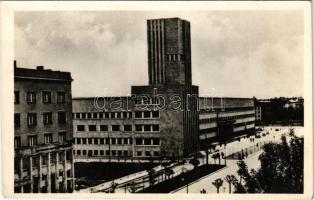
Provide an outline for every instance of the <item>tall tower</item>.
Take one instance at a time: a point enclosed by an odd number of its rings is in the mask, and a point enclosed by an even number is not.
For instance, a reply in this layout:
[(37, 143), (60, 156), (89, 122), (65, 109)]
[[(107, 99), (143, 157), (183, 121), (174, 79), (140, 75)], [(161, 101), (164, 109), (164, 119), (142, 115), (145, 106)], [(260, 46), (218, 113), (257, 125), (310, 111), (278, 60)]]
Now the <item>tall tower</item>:
[(191, 47), (190, 28), (190, 24), (188, 21), (177, 18), (165, 18), (160, 19), (155, 19), (147, 20), (147, 28), (148, 50), (148, 60), (149, 84), (152, 85), (164, 84), (177, 85), (191, 85)]

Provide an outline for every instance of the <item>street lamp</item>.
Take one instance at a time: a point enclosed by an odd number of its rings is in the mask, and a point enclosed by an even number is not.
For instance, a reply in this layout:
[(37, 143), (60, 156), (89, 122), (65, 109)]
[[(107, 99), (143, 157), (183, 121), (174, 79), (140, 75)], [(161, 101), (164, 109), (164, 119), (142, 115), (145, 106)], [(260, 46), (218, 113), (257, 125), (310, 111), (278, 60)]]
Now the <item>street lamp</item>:
[[(181, 172), (182, 177), (181, 180), (183, 184), (185, 180), (185, 175), (187, 171), (188, 170), (184, 167), (182, 167), (182, 174)], [(189, 183), (187, 183), (186, 187), (186, 191), (188, 194), (188, 187)]]

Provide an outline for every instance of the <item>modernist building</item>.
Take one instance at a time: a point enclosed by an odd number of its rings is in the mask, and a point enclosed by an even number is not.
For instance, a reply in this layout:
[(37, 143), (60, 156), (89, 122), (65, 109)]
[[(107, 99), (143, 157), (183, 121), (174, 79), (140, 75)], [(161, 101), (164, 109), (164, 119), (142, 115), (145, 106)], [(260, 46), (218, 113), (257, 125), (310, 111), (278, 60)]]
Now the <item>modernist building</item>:
[(182, 157), (194, 155), (208, 143), (224, 138), (237, 136), (255, 128), (254, 105), (253, 99), (228, 98), (223, 100), (224, 110), (218, 110), (221, 105), (217, 103), (217, 97), (213, 102), (214, 109), (205, 109), (208, 98), (199, 98), (198, 86), (192, 85), (191, 62), (191, 48), (190, 25), (188, 21), (177, 18), (169, 18), (165, 19), (147, 20), (148, 52), (148, 69), (149, 85), (131, 87), (131, 96), (122, 97), (86, 98), (73, 98), (73, 120), (75, 143), (75, 157), (77, 161), (84, 160), (113, 159), (120, 160), (137, 158), (136, 159), (167, 157)]
[(71, 192), (73, 188), (73, 176), (72, 141), (73, 137), (71, 84), (72, 80), (70, 73), (50, 70), (45, 70), (43, 66), (38, 66), (37, 69), (18, 68), (14, 62), (14, 146), (15, 150), (14, 165), (14, 192), (22, 193)]

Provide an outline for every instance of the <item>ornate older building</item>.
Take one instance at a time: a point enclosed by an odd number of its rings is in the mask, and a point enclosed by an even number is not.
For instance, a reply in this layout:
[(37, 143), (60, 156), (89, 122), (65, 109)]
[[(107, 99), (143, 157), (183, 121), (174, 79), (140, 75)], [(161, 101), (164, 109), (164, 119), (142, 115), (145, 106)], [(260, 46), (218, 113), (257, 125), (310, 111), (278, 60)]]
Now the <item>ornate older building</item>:
[(14, 146), (15, 150), (14, 165), (14, 191), (18, 193), (35, 193), (58, 192), (71, 192), (73, 189), (73, 178), (74, 173), (72, 153), (72, 139), (73, 135), (72, 126), (72, 104), (71, 85), (72, 79), (70, 73), (57, 71), (47, 70), (42, 66), (38, 66), (37, 69), (18, 68), (15, 61), (14, 66)]

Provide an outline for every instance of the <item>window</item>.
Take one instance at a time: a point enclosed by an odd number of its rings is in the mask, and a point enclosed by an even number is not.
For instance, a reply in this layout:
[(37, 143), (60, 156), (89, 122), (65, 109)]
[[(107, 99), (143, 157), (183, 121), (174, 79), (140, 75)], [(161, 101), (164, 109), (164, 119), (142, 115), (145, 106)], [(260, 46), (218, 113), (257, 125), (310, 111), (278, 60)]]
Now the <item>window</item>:
[(37, 145), (37, 136), (28, 136), (28, 144), (30, 147), (33, 146)]
[(120, 125), (112, 125), (112, 131), (119, 131), (120, 129)]
[(132, 125), (124, 125), (124, 131), (132, 131)]
[(57, 92), (57, 103), (65, 103), (65, 92)]
[(124, 144), (128, 144), (128, 138), (124, 138), (123, 141)]
[(133, 138), (129, 138), (129, 144), (132, 144), (133, 142)]
[(37, 114), (35, 113), (28, 113), (27, 116), (27, 120), (28, 126), (36, 126), (37, 124)]
[(14, 146), (15, 148), (19, 148), (21, 145), (21, 140), (20, 136), (18, 136), (14, 138)]
[(142, 145), (142, 139), (141, 138), (137, 138), (136, 141), (136, 145)]
[(98, 139), (99, 138), (94, 138), (94, 144), (99, 144)]
[(128, 117), (128, 113), (127, 112), (123, 112), (123, 118), (127, 118)]
[(81, 138), (76, 138), (76, 144), (81, 144)]
[(109, 156), (110, 155), (110, 151), (108, 150), (106, 150), (106, 155)]
[(100, 131), (108, 131), (108, 126), (106, 125), (100, 125)]
[(52, 153), (51, 154), (50, 159), (50, 163), (54, 164), (55, 162), (56, 164), (56, 154)]
[(104, 150), (100, 150), (100, 155), (104, 156), (102, 155), (104, 155)]
[(59, 143), (63, 143), (66, 142), (66, 132), (59, 132), (58, 135), (58, 139)]
[(137, 156), (142, 156), (142, 152), (141, 151), (137, 151)]
[(121, 146), (122, 142), (122, 138), (118, 138), (117, 140), (117, 144), (120, 144)]
[(94, 155), (98, 155), (98, 150), (94, 150)]
[(114, 156), (116, 156), (116, 151), (114, 149), (112, 152), (113, 157)]
[(42, 102), (45, 104), (50, 104), (51, 102), (51, 92), (49, 91), (43, 91), (42, 94)]
[(128, 112), (128, 118), (132, 118), (132, 112)]
[(86, 119), (86, 113), (82, 113), (82, 119)]
[(77, 131), (85, 131), (85, 126), (83, 125), (77, 125)]
[(105, 139), (105, 144), (110, 144), (110, 139), (108, 138)]
[(155, 118), (159, 118), (159, 111), (153, 111), (152, 113), (152, 117)]
[(128, 156), (128, 151), (124, 150), (123, 152), (124, 156)]
[(88, 144), (93, 144), (92, 139), (93, 138), (88, 138)]
[(153, 138), (153, 145), (160, 145), (160, 139), (158, 138)]
[(150, 126), (151, 125), (144, 125), (144, 131), (151, 131)]
[(105, 113), (105, 118), (110, 118), (109, 115), (109, 113)]
[(80, 119), (80, 113), (76, 113), (76, 119)]
[(152, 156), (151, 155), (150, 151), (145, 151), (145, 156), (150, 157), (148, 156)]
[(115, 146), (116, 142), (116, 138), (111, 138), (111, 144), (114, 144)]
[(117, 151), (118, 156), (122, 156), (122, 151), (120, 150)]
[(83, 155), (86, 155), (87, 153), (86, 149), (85, 151), (84, 149), (82, 152)]
[(52, 142), (52, 134), (44, 134), (44, 143), (47, 144), (53, 143)]
[(52, 124), (52, 112), (44, 112), (43, 115), (43, 124), (46, 125)]
[(154, 151), (154, 156), (159, 156), (159, 152), (158, 151)]
[(96, 119), (98, 118), (98, 113), (93, 113), (93, 118)]
[(151, 140), (149, 138), (145, 138), (144, 141), (144, 145), (151, 145)]
[(152, 125), (153, 131), (159, 131), (159, 125)]
[(14, 91), (14, 102), (15, 104), (19, 104), (20, 102), (20, 98), (19, 91)]
[(82, 144), (86, 144), (87, 143), (87, 139), (86, 138), (82, 138)]
[(137, 111), (136, 113), (135, 111), (135, 118), (142, 118), (142, 112)]
[(103, 113), (99, 113), (99, 118), (101, 119), (105, 118), (104, 117)]
[(104, 144), (104, 138), (100, 138), (99, 141), (100, 139), (100, 144)]
[(77, 155), (81, 155), (81, 150), (77, 150)]
[[(47, 165), (48, 161), (48, 155), (42, 155), (41, 161), (42, 159), (42, 165)], [(45, 180), (47, 177), (46, 175), (46, 177)], [(44, 179), (44, 178), (43, 177), (43, 179)]]
[(30, 104), (35, 104), (36, 102), (36, 93), (34, 92), (27, 92), (27, 103)]
[(96, 131), (96, 125), (90, 125), (88, 126), (89, 130), (90, 131)]
[(136, 132), (137, 131), (142, 131), (142, 125), (135, 125)]
[(116, 113), (117, 118), (121, 118), (121, 113), (119, 112)]
[(92, 118), (92, 113), (87, 113), (87, 118), (90, 119)]
[(150, 112), (149, 111), (145, 111), (144, 114), (144, 118), (150, 118)]
[(14, 116), (14, 127), (20, 127), (20, 113), (15, 113)]
[(58, 123), (61, 124), (65, 124), (66, 122), (66, 113), (62, 111), (63, 112), (58, 112)]

